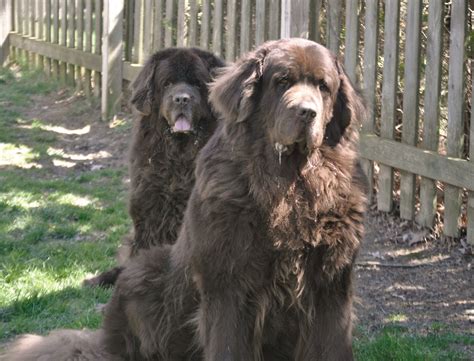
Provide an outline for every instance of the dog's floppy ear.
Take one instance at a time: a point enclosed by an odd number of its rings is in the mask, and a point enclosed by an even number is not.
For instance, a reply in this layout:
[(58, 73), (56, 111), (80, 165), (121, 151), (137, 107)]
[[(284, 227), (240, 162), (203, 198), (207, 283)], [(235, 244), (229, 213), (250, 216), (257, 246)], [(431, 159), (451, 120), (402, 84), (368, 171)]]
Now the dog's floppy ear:
[(218, 71), (217, 79), (210, 85), (210, 91), (209, 100), (216, 111), (222, 115), (226, 119), (238, 122), (245, 121), (252, 111), (252, 107), (251, 98), (254, 93), (255, 88), (262, 75), (263, 68), (263, 64), (266, 53), (266, 49), (260, 49), (259, 51), (251, 53), (246, 57), (231, 65)]
[(364, 100), (358, 91), (354, 88), (341, 63), (336, 59), (336, 65), (340, 80), (340, 85), (338, 91), (337, 98), (334, 105), (332, 120), (327, 125), (325, 133), (325, 139), (326, 143), (333, 147), (339, 143), (342, 137), (349, 140), (353, 131), (357, 130), (366, 115), (366, 109)]
[(142, 115), (150, 115), (151, 113), (155, 89), (154, 77), (159, 64), (159, 58), (153, 55), (145, 64), (134, 81), (132, 82), (131, 87), (132, 94), (130, 102), (133, 107)]

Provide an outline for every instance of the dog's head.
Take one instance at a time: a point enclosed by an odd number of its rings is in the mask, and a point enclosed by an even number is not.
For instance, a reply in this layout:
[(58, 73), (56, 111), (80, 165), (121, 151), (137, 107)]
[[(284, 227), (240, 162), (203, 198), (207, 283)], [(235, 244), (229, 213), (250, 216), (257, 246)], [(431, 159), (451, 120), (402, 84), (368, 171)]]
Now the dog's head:
[(215, 69), (224, 66), (224, 62), (209, 52), (196, 49), (172, 48), (155, 53), (147, 62), (131, 86), (132, 90), (131, 104), (135, 110), (144, 117), (155, 115), (152, 119), (165, 120), (172, 134), (187, 134), (195, 132), (200, 127), (199, 120), (211, 117), (211, 111), (208, 101), (207, 83), (211, 80)]
[(259, 121), (258, 127), (263, 127), (268, 140), (274, 147), (277, 152), (289, 154), (295, 150), (306, 155), (324, 145), (335, 147), (344, 138), (350, 125), (354, 130), (362, 119), (365, 108), (362, 99), (354, 89), (335, 55), (324, 47), (311, 41), (300, 39), (286, 39), (266, 43), (234, 65), (225, 69), (220, 77), (211, 85), (210, 100), (216, 110), (222, 114), (230, 126)]

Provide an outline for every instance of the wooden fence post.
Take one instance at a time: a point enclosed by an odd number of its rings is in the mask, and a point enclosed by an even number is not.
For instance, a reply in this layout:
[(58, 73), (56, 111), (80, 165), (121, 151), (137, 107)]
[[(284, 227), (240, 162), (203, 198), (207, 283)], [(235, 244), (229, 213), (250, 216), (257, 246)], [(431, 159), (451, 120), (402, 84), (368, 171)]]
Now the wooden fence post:
[(309, 38), (309, 22), (308, 15), (310, 11), (310, 0), (282, 0), (281, 9), (281, 38), (296, 37)]
[(12, 29), (12, 0), (0, 0), (0, 61), (0, 66), (2, 66), (7, 59), (9, 54), (9, 34)]
[(104, 7), (102, 64), (102, 88), (101, 111), (102, 119), (106, 120), (117, 111), (119, 110), (122, 90), (122, 63), (123, 41), (123, 22), (124, 0), (104, 0)]

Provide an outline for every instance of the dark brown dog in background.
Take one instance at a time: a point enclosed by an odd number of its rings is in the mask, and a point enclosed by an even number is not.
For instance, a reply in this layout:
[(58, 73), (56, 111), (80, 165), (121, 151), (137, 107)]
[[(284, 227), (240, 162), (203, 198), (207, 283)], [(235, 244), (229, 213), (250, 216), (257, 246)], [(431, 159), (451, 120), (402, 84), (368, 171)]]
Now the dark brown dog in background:
[[(207, 83), (211, 81), (214, 72), (224, 65), (223, 61), (210, 53), (199, 49), (171, 48), (156, 53), (150, 58), (131, 86), (132, 90), (131, 104), (136, 113), (130, 152), (130, 182), (129, 213), (133, 222), (133, 234), (121, 248), (119, 258), (121, 263), (130, 256), (134, 256), (141, 249), (148, 249), (151, 245), (171, 244), (175, 242), (185, 209), (194, 181), (194, 169), (196, 155), (212, 134), (216, 126), (216, 118), (209, 105)], [(119, 266), (85, 281), (85, 285), (94, 285), (108, 286), (114, 284), (123, 267)]]

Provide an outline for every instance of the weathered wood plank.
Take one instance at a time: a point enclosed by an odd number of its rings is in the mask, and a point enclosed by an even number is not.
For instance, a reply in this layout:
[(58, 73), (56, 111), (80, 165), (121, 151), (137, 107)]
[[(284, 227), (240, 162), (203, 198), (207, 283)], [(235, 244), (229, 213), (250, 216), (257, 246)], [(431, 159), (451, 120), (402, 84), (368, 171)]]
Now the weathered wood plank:
[(141, 63), (143, 58), (143, 34), (142, 29), (143, 21), (142, 0), (134, 0), (134, 21), (133, 42), (133, 46), (132, 59), (131, 57), (133, 63)]
[(282, 38), (287, 38), (291, 37), (291, 1), (289, 0), (282, 0), (281, 3), (281, 15), (280, 36)]
[(310, 0), (292, 0), (291, 3), (291, 10), (290, 33), (291, 37), (296, 37), (309, 38), (309, 19), (308, 15), (310, 12)]
[[(76, 49), (82, 51), (84, 44), (84, 37), (83, 39), (84, 31), (84, 0), (78, 0), (76, 3)], [(76, 66), (75, 74), (76, 76), (76, 90), (82, 90), (84, 85), (83, 70), (80, 66)]]
[[(29, 3), (29, 36), (35, 38), (36, 36), (36, 8), (35, 4), (36, 0), (30, 0)], [(32, 53), (31, 55), (30, 53), (30, 60), (29, 60), (33, 68), (36, 68), (38, 65), (38, 57), (36, 54)]]
[[(70, 49), (75, 47), (75, 35), (76, 37), (75, 30), (75, 0), (67, 0), (67, 27), (68, 41), (67, 45)], [(75, 66), (72, 64), (68, 64), (67, 75), (67, 81), (69, 85), (74, 85), (75, 79)]]
[[(381, 117), (382, 121), (381, 126), (380, 133), (383, 138), (393, 139), (394, 137), (396, 114), (396, 101), (397, 81), (398, 59), (400, 3), (398, 0), (387, 0), (385, 3), (385, 14), (392, 14), (389, 16), (385, 16), (385, 24), (384, 31), (385, 35), (384, 52), (383, 84), (382, 89), (382, 104)], [(392, 197), (393, 181), (393, 170), (387, 165), (381, 164), (379, 174), (378, 209), (384, 211), (391, 211), (393, 203)]]
[(268, 35), (268, 39), (271, 40), (279, 39), (280, 35), (280, 0), (269, 0), (269, 14)]
[[(53, 1), (52, 8), (53, 27), (52, 28), (52, 41), (55, 45), (59, 43), (59, 0), (51, 0)], [(51, 71), (53, 76), (57, 78), (59, 75), (59, 64), (58, 60), (53, 60), (52, 63), (52, 69)], [(51, 58), (55, 58), (53, 57), (51, 56)]]
[(154, 22), (153, 27), (154, 31), (153, 38), (153, 50), (154, 52), (159, 50), (164, 46), (163, 39), (163, 0), (155, 0), (154, 17)]
[(250, 0), (241, 0), (241, 18), (240, 41), (240, 54), (242, 55), (250, 50), (250, 43), (251, 21), (251, 7)]
[(9, 35), (13, 28), (12, 19), (11, 12), (12, 14), (12, 0), (5, 0), (1, 3), (0, 14), (0, 68), (7, 61), (9, 54), (10, 44), (9, 39)]
[[(429, 5), (426, 56), (424, 110), (422, 148), (430, 150), (437, 151), (439, 142), (439, 103), (441, 83), (442, 65), (441, 51), (442, 47), (443, 15), (444, 4), (437, 0), (430, 0)], [(417, 222), (422, 225), (430, 228), (433, 224), (436, 212), (437, 196), (436, 183), (431, 179), (425, 178), (421, 178), (420, 185), (420, 210), (417, 218)]]
[(174, 23), (173, 25), (174, 5), (174, 0), (166, 0), (165, 24), (165, 47), (171, 47), (173, 44), (173, 29)]
[(151, 55), (152, 51), (153, 29), (152, 23), (153, 19), (153, 0), (145, 0), (144, 3), (144, 42), (143, 47), (144, 59), (147, 59)]
[[(367, 119), (363, 124), (362, 131), (366, 133), (373, 133), (375, 129), (376, 99), (377, 71), (378, 48), (379, 26), (379, 0), (366, 0), (365, 17), (364, 50), (364, 88), (366, 97), (368, 112)], [(374, 170), (372, 161), (363, 159), (362, 166), (368, 180), (368, 187), (369, 191), (368, 196), (369, 200), (372, 200), (374, 187)]]
[(309, 39), (310, 39), (319, 43), (321, 41), (320, 36), (321, 38), (320, 31), (320, 16), (321, 10), (322, 0), (311, 0), (310, 5), (310, 10), (309, 33)]
[(209, 49), (210, 33), (210, 0), (202, 0), (202, 7), (201, 24), (200, 43), (200, 47), (204, 49)]
[[(94, 24), (95, 29), (94, 31), (95, 35), (94, 48), (94, 53), (99, 55), (101, 54), (102, 38), (102, 20), (103, 16), (102, 11), (102, 0), (95, 0), (94, 5), (94, 11), (95, 15)], [(100, 97), (101, 91), (101, 86), (100, 88), (101, 80), (101, 73), (97, 69), (94, 73), (94, 96)]]
[[(67, 47), (67, 4), (66, 0), (62, 0), (64, 1), (60, 1), (60, 43), (63, 47)], [(59, 66), (59, 78), (62, 83), (66, 83), (67, 71), (67, 63), (61, 62)]]
[(359, 29), (358, 15), (359, 9), (359, 0), (346, 0), (346, 17), (345, 44), (344, 59), (345, 69), (349, 77), (354, 84), (358, 83), (357, 82), (357, 76), (356, 72), (358, 51)]
[(185, 46), (186, 40), (185, 36), (186, 34), (186, 29), (185, 8), (185, 0), (178, 0), (177, 26), (177, 47), (181, 47)]
[(37, 40), (12, 33), (10, 36), (11, 45), (19, 48), (45, 56), (47, 56), (55, 60), (80, 66), (99, 71), (101, 68), (101, 59), (100, 55), (88, 53), (75, 49), (67, 48), (57, 44)]
[(222, 44), (223, 18), (223, 0), (215, 0), (214, 3), (213, 26), (213, 34), (212, 47), (213, 51), (216, 55), (221, 56), (222, 54)]
[(131, 82), (132, 81), (136, 78), (140, 71), (142, 70), (143, 66), (142, 64), (134, 64), (130, 62), (124, 62), (123, 65), (123, 79), (124, 79)]
[[(122, 67), (123, 37), (123, 20), (124, 0), (104, 0), (104, 8), (103, 17), (104, 21), (103, 32), (102, 74), (102, 81), (101, 112), (103, 120), (107, 120), (120, 109), (120, 103), (122, 91)], [(96, 56), (94, 53), (89, 55)]]
[[(84, 51), (89, 53), (92, 52), (92, 27), (93, 15), (92, 0), (86, 0), (85, 5), (84, 33)], [(91, 70), (86, 68), (84, 72), (84, 82), (83, 86), (84, 92), (87, 97), (91, 97), (92, 91), (91, 83), (92, 75)]]
[(263, 0), (257, 0), (256, 3), (256, 7), (255, 26), (256, 24), (255, 33), (255, 45), (257, 46), (261, 44), (265, 41), (265, 26), (266, 20), (265, 22), (266, 17), (265, 10), (265, 1)]
[[(41, 40), (44, 40), (44, 0), (37, 0), (36, 6), (37, 28), (37, 38)], [(44, 56), (40, 55), (38, 57), (38, 63), (41, 69), (44, 71), (45, 67), (44, 58)]]
[[(413, 0), (407, 3), (406, 37), (405, 56), (403, 108), (403, 115), (402, 142), (411, 145), (416, 145), (418, 136), (419, 95), (420, 59), (420, 44), (422, 0)], [(402, 171), (400, 183), (400, 217), (406, 219), (413, 220), (415, 215), (415, 175)]]
[[(464, 121), (463, 117), (464, 109), (464, 47), (467, 5), (465, 0), (452, 1), (451, 16), (450, 41), (449, 59), (448, 92), (448, 116), (447, 139), (447, 155), (457, 157), (461, 155), (464, 142)], [(444, 232), (445, 236), (458, 237), (458, 222), (460, 213), (461, 197), (460, 190), (454, 187), (446, 186), (444, 200), (445, 207), (444, 220)]]
[[(51, 41), (51, 30), (52, 32), (51, 25), (51, 1), (49, 0), (45, 0), (45, 37), (44, 35), (45, 42), (50, 43)], [(46, 58), (45, 56), (45, 71), (48, 76), (52, 75), (51, 74), (51, 59), (48, 55)]]
[(327, 2), (327, 47), (336, 54), (340, 53), (339, 52), (339, 45), (341, 29), (342, 5), (341, 0), (332, 0)]
[[(400, 169), (429, 178), (438, 180), (454, 186), (470, 190), (474, 190), (474, 169), (471, 162), (464, 159), (453, 157), (439, 155), (437, 152), (425, 150), (392, 140), (386, 139), (375, 135), (361, 134), (360, 141), (361, 146), (360, 149), (362, 157), (385, 164), (388, 166)], [(398, 155), (395, 158), (394, 154)]]
[(225, 54), (225, 59), (229, 61), (235, 61), (236, 49), (236, 6), (237, 0), (227, 0), (227, 13), (226, 20), (227, 26)]
[(198, 9), (197, 0), (189, 0), (189, 24), (188, 41), (188, 45), (189, 47), (193, 47), (197, 45), (197, 33), (198, 29), (197, 27)]
[[(468, 192), (467, 209), (467, 241), (470, 245), (474, 245), (474, 191)], [(470, 129), (470, 140), (469, 157), (471, 165), (474, 169), (474, 112), (472, 107), (474, 106), (474, 83), (473, 81), (471, 92), (471, 106)], [(471, 60), (471, 74), (474, 74), (474, 62)]]

